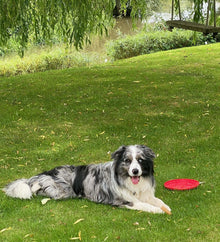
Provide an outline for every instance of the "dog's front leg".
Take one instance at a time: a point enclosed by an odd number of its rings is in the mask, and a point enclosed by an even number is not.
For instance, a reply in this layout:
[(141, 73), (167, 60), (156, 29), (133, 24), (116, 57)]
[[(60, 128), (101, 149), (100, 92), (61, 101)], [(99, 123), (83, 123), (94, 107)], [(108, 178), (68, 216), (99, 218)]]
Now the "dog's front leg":
[(164, 213), (164, 211), (159, 207), (154, 206), (150, 204), (141, 202), (137, 201), (139, 202), (134, 202), (132, 205), (132, 203), (128, 205), (125, 205), (126, 208), (134, 210), (138, 210), (152, 213)]
[(154, 197), (150, 197), (152, 198), (149, 198), (147, 202), (153, 205), (154, 206), (162, 208), (162, 209), (168, 213), (172, 212), (171, 211), (170, 207), (164, 203), (161, 199)]
[(171, 210), (169, 206), (165, 204), (162, 200), (156, 197), (155, 198), (153, 191), (152, 193), (148, 192), (149, 193), (141, 193), (139, 196), (139, 200), (145, 203), (148, 203), (156, 207), (163, 208), (166, 213), (171, 213)]

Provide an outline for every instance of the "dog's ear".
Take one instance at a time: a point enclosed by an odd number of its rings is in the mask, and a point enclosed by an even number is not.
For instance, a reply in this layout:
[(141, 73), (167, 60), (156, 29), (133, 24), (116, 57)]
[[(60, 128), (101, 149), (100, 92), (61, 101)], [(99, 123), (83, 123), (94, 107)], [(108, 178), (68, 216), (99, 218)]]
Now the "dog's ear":
[(120, 146), (113, 154), (112, 152), (111, 158), (115, 160), (117, 160), (121, 158), (124, 153), (126, 149), (126, 147), (127, 146), (124, 145)]
[(142, 149), (144, 154), (147, 158), (152, 158), (150, 159), (156, 158), (156, 156), (154, 152), (148, 147), (144, 145), (140, 145), (141, 149)]

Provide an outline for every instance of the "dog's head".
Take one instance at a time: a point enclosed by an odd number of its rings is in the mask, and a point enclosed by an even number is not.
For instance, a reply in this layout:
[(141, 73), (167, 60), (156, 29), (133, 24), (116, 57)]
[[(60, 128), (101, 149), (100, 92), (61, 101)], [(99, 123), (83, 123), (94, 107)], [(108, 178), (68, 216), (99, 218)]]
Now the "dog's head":
[(128, 178), (129, 176), (131, 180), (134, 185), (138, 184), (141, 176), (144, 177), (153, 177), (154, 170), (153, 159), (155, 156), (154, 152), (149, 148), (143, 145), (132, 145), (128, 146), (122, 146), (112, 154), (112, 159), (114, 159), (115, 167), (115, 174), (117, 182), (120, 184), (122, 180)]

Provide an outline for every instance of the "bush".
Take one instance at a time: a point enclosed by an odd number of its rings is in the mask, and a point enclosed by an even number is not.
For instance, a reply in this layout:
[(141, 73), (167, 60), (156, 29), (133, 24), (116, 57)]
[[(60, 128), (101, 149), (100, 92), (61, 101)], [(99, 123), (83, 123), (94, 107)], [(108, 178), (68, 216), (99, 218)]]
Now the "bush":
[(114, 40), (115, 41), (110, 41), (107, 45), (107, 52), (108, 56), (115, 60), (118, 59), (122, 59), (131, 57), (139, 55), (152, 53), (154, 52), (167, 50), (198, 45), (202, 44), (205, 41), (201, 34), (195, 34), (194, 32), (190, 31), (177, 30), (173, 30), (173, 32), (167, 31), (159, 31), (150, 33), (146, 33), (146, 32), (138, 34), (134, 36), (127, 36), (126, 38)]

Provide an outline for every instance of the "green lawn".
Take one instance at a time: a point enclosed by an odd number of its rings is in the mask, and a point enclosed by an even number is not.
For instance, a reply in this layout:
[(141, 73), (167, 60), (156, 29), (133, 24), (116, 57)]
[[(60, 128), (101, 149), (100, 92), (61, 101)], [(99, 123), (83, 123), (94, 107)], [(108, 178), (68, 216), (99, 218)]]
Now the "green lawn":
[[(7, 78), (0, 78), (0, 185), (1, 189), (9, 182), (19, 178), (31, 176), (59, 165), (68, 164), (83, 164), (104, 162), (110, 160), (110, 153), (123, 144), (145, 144), (152, 148), (158, 156), (155, 160), (155, 176), (157, 183), (156, 196), (160, 198), (172, 208), (172, 215), (157, 215), (96, 204), (85, 200), (73, 199), (58, 201), (49, 200), (45, 205), (41, 204), (42, 197), (36, 197), (29, 201), (9, 198), (0, 190), (0, 241), (68, 241), (79, 238), (85, 241), (219, 241), (220, 211), (219, 195), (217, 186), (219, 190), (220, 124), (220, 44), (209, 45), (157, 53), (90, 68), (80, 68), (58, 71), (51, 71)], [(194, 190), (188, 191), (167, 191), (162, 184), (170, 178), (195, 178), (204, 183)]]

